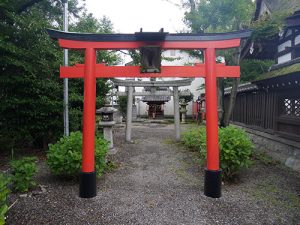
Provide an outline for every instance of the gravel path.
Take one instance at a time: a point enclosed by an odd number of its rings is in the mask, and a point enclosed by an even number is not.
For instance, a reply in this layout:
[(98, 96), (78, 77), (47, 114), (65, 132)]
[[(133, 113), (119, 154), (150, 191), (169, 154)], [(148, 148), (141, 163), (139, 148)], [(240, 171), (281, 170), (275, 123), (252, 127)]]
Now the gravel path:
[(223, 197), (216, 199), (207, 198), (203, 194), (203, 169), (198, 166), (196, 155), (173, 142), (174, 133), (173, 126), (160, 124), (147, 124), (133, 127), (133, 144), (124, 143), (124, 128), (118, 128), (115, 133), (115, 143), (118, 153), (112, 157), (119, 165), (118, 169), (103, 176), (98, 182), (98, 196), (92, 199), (82, 199), (78, 197), (78, 184), (74, 181), (60, 180), (50, 175), (48, 170), (42, 162), (38, 179), (39, 183), (46, 186), (47, 193), (21, 198), (17, 195), (11, 195), (10, 202), (18, 201), (8, 213), (7, 224), (119, 224), (185, 224), (189, 225), (196, 224), (235, 224), (239, 225), (248, 224), (300, 224), (300, 175), (279, 165), (267, 165), (257, 162), (248, 170), (243, 172), (239, 183), (234, 185), (223, 185)]

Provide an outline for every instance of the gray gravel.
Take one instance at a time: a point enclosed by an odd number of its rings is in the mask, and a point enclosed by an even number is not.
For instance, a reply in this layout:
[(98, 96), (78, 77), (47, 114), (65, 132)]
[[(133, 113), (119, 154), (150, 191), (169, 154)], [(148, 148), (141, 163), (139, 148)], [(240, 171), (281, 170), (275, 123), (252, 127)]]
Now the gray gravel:
[(280, 165), (271, 165), (267, 166), (259, 162), (255, 163), (249, 170), (243, 171), (237, 184), (223, 184), (223, 196), (218, 199), (207, 198), (203, 194), (203, 168), (198, 166), (196, 154), (175, 143), (173, 139), (174, 133), (173, 125), (157, 124), (134, 126), (133, 133), (134, 144), (125, 144), (124, 128), (118, 128), (115, 132), (115, 144), (118, 151), (112, 159), (119, 164), (118, 169), (101, 177), (98, 181), (98, 196), (92, 199), (82, 199), (78, 197), (78, 185), (76, 181), (68, 181), (51, 176), (43, 161), (38, 177), (38, 182), (46, 187), (46, 193), (38, 194), (30, 193), (30, 196), (21, 198), (17, 194), (10, 195), (10, 203), (19, 200), (8, 213), (7, 224), (124, 224), (207, 224), (211, 225), (218, 224), (235, 224), (239, 225), (248, 224), (300, 224), (300, 173), (293, 172)]

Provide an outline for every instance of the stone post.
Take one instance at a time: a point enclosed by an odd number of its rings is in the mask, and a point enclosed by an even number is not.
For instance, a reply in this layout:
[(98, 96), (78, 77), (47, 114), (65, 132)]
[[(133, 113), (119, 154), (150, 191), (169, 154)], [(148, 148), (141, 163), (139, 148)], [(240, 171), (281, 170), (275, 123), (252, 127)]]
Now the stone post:
[(183, 98), (182, 102), (178, 103), (180, 104), (180, 110), (182, 118), (182, 119), (181, 123), (184, 124), (186, 123), (186, 115), (187, 111), (186, 106), (188, 105), (184, 100)]
[(132, 113), (133, 97), (133, 88), (134, 87), (130, 86), (128, 88), (128, 94), (127, 107), (126, 124), (126, 142), (131, 142), (131, 136), (132, 120)]
[(174, 111), (174, 117), (175, 133), (175, 137), (176, 141), (180, 141), (180, 122), (179, 105), (179, 99), (178, 88), (179, 87), (175, 86), (173, 88)]

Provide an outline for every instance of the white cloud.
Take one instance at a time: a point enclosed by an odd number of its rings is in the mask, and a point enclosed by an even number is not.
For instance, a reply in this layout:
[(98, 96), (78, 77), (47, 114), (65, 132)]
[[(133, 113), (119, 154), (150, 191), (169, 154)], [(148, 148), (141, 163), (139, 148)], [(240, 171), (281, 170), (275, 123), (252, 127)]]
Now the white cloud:
[(125, 33), (133, 33), (138, 31), (142, 27), (144, 31), (157, 31), (161, 28), (164, 28), (166, 32), (177, 32), (184, 29), (185, 26), (182, 20), (184, 16), (184, 11), (175, 5), (181, 5), (181, 0), (110, 0), (86, 0), (86, 5), (89, 12), (93, 13), (95, 17), (100, 18), (105, 15), (110, 18), (113, 23), (116, 32)]

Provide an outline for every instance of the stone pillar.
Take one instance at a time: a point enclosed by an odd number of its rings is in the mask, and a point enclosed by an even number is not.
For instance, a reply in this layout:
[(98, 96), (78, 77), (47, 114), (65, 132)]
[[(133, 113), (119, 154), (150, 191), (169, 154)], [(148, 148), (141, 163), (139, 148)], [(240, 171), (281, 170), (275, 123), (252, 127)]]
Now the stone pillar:
[(179, 103), (180, 107), (181, 107), (180, 110), (182, 118), (182, 119), (181, 123), (184, 124), (186, 123), (186, 115), (187, 111), (186, 107), (188, 104), (184, 102), (184, 99), (183, 102)]
[(114, 149), (113, 138), (113, 126), (115, 125), (115, 121), (100, 121), (99, 124), (103, 129), (103, 135), (105, 140), (109, 141), (109, 153)]
[(174, 109), (174, 119), (175, 131), (175, 135), (176, 141), (180, 141), (180, 122), (179, 105), (179, 100), (178, 87), (176, 86), (177, 87), (173, 87), (173, 93)]
[(128, 88), (128, 94), (127, 107), (126, 124), (126, 142), (131, 142), (131, 136), (132, 120), (132, 113), (133, 97), (133, 88), (134, 87), (130, 86)]

